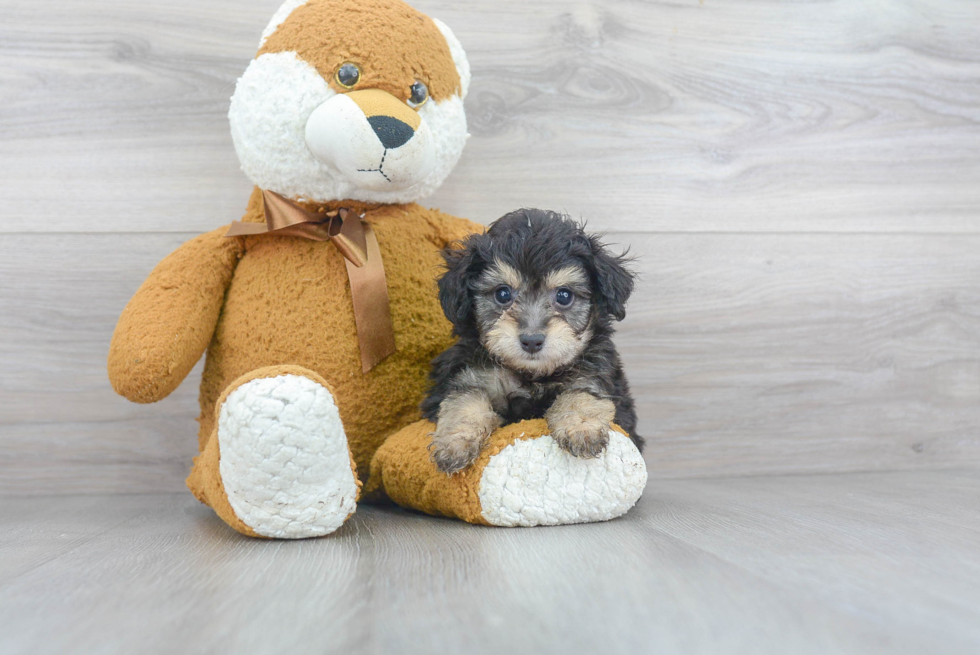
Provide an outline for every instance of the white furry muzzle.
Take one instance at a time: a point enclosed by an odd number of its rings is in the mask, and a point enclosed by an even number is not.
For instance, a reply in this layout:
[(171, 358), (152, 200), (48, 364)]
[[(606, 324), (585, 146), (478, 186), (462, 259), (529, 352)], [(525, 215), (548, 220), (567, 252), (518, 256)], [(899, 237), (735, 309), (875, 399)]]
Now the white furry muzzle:
[(393, 116), (383, 115), (367, 116), (356, 102), (345, 94), (332, 97), (314, 110), (307, 121), (305, 135), (307, 146), (316, 159), (336, 170), (355, 186), (372, 191), (391, 191), (405, 189), (422, 181), (432, 172), (434, 160), (431, 133), (426, 122), (420, 121), (416, 129)]

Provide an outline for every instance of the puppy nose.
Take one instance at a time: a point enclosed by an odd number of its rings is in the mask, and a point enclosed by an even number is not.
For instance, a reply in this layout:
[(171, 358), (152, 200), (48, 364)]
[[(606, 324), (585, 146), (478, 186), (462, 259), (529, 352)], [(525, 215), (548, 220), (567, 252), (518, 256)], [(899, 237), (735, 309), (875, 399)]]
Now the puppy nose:
[(523, 350), (531, 354), (539, 352), (543, 347), (545, 340), (545, 334), (520, 334), (520, 340)]
[(387, 149), (395, 149), (400, 147), (409, 141), (414, 135), (415, 131), (409, 125), (402, 121), (392, 117), (384, 115), (376, 115), (368, 118), (369, 123), (382, 144)]

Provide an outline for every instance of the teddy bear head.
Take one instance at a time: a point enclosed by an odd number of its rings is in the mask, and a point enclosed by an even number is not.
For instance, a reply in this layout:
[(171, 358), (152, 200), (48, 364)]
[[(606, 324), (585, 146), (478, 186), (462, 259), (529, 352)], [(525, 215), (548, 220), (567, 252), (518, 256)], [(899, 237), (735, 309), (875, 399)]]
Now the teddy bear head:
[(433, 193), (456, 165), (468, 136), (463, 103), (470, 81), (469, 65), (460, 43), (446, 25), (419, 12), (399, 0), (286, 0), (263, 33), (258, 53), (237, 83), (229, 114), (233, 141), (243, 170), (256, 186), (293, 199), (322, 203), (349, 199), (371, 203), (402, 203), (415, 201)]

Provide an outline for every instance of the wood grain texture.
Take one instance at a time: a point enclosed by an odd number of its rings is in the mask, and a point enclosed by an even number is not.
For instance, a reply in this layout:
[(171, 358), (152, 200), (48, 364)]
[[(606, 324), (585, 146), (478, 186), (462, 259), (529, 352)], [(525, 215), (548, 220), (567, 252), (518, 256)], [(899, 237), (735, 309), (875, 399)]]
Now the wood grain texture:
[(950, 471), (698, 480), (652, 480), (637, 506), (622, 519), (603, 524), (529, 529), (484, 528), (378, 507), (361, 508), (339, 532), (323, 539), (293, 542), (251, 540), (238, 535), (187, 494), (4, 500), (0, 505), (0, 626), (4, 653), (170, 653), (175, 652), (326, 653), (684, 653), (814, 653), (975, 653), (980, 647), (980, 561), (978, 557), (980, 474)]
[[(708, 234), (621, 234), (610, 237), (633, 246), (640, 283), (617, 339), (638, 404), (640, 433), (648, 438), (647, 462), (654, 477), (675, 477), (940, 468), (980, 465), (980, 237), (929, 235), (712, 235)], [(0, 235), (0, 278), (24, 280), (0, 297), (0, 452), (0, 491), (7, 493), (94, 493), (179, 491), (196, 449), (198, 368), (165, 402), (146, 406), (130, 404), (112, 392), (105, 374), (106, 352), (116, 317), (153, 264), (191, 235), (167, 234)]]
[[(652, 472), (661, 477), (980, 466), (980, 183), (980, 12), (972, 0), (902, 0), (891, 3), (619, 0), (459, 2), (416, 0), (417, 7), (450, 23), (469, 51), (475, 78), (467, 104), (472, 138), (460, 166), (430, 204), (485, 223), (518, 205), (567, 209), (641, 255), (642, 280), (619, 339), (635, 389)], [(111, 393), (104, 370), (109, 337), (122, 306), (157, 262), (184, 240), (240, 217), (249, 190), (230, 143), (226, 115), (229, 98), (279, 0), (148, 3), (125, 0), (0, 2), (0, 192), (0, 483), (0, 491), (21, 494), (180, 491), (194, 448), (197, 371), (170, 399), (153, 406), (132, 406)]]
[[(626, 231), (862, 231), (977, 232), (980, 201), (980, 14), (973, 0), (902, 0), (889, 3), (733, 1), (565, 0), (469, 2), (417, 0), (417, 7), (450, 23), (470, 53), (475, 78), (467, 106), (473, 137), (458, 169), (431, 204), (484, 223), (520, 205), (548, 206), (591, 218), (599, 226)], [(238, 170), (225, 117), (230, 96), (279, 0), (147, 3), (98, 0), (1, 3), (0, 177), (6, 190), (1, 231), (206, 231), (241, 216), (249, 186)]]
[(642, 433), (651, 438), (647, 457), (657, 472), (672, 475), (717, 475), (917, 468), (980, 464), (980, 260), (976, 238), (914, 235), (668, 235), (624, 237), (640, 254), (641, 283), (618, 340), (638, 401)]
[(334, 537), (305, 542), (264, 542), (238, 537), (188, 494), (182, 484), (195, 449), (198, 368), (173, 396), (154, 406), (134, 406), (111, 393), (104, 369), (109, 337), (120, 310), (155, 264), (184, 240), (240, 217), (250, 188), (238, 167), (226, 122), (228, 100), (279, 0), (145, 3), (132, 0), (0, 0), (0, 494), (0, 653), (256, 652), (479, 653), (975, 653), (980, 651), (980, 476), (980, 11), (974, 0), (898, 0), (890, 2), (732, 0), (412, 1), (452, 26), (469, 52), (475, 79), (466, 105), (473, 137), (456, 171), (429, 204), (484, 223), (520, 205), (564, 209), (634, 248), (642, 278), (618, 339), (638, 401), (652, 482), (635, 510), (609, 524), (528, 530), (485, 529), (382, 507), (363, 507)]

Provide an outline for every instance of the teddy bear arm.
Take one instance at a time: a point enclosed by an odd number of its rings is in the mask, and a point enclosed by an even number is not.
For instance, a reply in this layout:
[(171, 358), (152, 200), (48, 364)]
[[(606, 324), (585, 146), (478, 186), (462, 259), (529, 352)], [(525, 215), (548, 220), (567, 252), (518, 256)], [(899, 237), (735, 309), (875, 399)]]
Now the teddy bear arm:
[(163, 399), (175, 389), (198, 361), (210, 342), (222, 307), (225, 294), (243, 250), (242, 239), (223, 237), (228, 228), (221, 228), (188, 241), (158, 264), (127, 305), (118, 322), (111, 341), (108, 362), (109, 379), (117, 393), (134, 402), (149, 403)]

